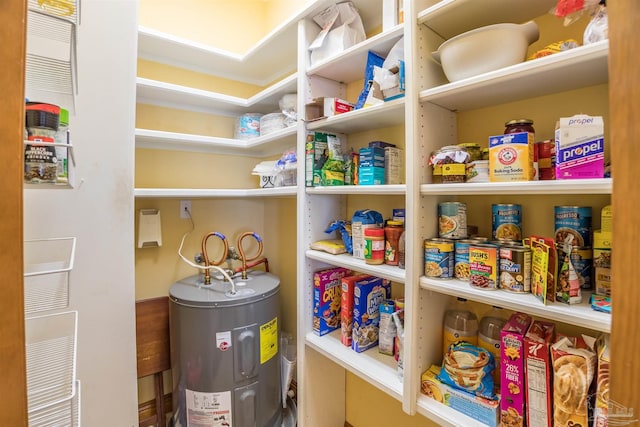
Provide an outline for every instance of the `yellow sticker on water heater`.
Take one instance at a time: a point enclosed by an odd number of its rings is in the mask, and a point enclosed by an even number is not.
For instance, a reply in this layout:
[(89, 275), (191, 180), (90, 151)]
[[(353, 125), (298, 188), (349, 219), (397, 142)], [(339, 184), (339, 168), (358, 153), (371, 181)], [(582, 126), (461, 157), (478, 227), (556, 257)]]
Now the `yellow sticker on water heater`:
[(272, 320), (260, 326), (260, 363), (264, 364), (276, 355), (278, 351), (278, 330), (277, 317)]

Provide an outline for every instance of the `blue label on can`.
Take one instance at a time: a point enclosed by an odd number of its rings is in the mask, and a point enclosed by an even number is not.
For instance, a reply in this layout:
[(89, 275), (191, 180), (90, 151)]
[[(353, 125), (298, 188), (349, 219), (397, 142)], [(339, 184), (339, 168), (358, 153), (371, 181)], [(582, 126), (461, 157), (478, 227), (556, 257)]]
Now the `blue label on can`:
[(454, 269), (454, 256), (453, 243), (451, 242), (442, 243), (437, 241), (431, 242), (427, 241), (425, 244), (424, 256), (425, 262), (425, 276), (432, 278), (449, 279), (453, 277)]
[(464, 280), (469, 280), (469, 247), (473, 241), (469, 240), (459, 240), (455, 242), (454, 270), (454, 275), (457, 279)]
[[(562, 206), (556, 206), (554, 211), (555, 213), (555, 240), (561, 249), (564, 244), (565, 240), (572, 240), (572, 245), (577, 247), (590, 246), (592, 245), (591, 237), (592, 233), (592, 207)], [(572, 239), (568, 236), (574, 237)]]
[(492, 237), (495, 239), (501, 239), (519, 241), (522, 239), (522, 209), (521, 205), (515, 204), (492, 204)]

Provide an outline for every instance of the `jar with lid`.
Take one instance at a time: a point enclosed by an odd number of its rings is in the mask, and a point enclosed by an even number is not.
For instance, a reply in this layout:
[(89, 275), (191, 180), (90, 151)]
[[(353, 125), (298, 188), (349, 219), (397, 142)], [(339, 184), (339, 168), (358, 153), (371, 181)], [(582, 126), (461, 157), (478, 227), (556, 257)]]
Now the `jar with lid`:
[(383, 227), (369, 227), (364, 230), (364, 242), (365, 244), (364, 251), (365, 263), (370, 264), (378, 265), (384, 263), (385, 251), (385, 240)]
[(515, 119), (509, 121), (505, 123), (505, 127), (504, 134), (509, 134), (523, 132), (527, 132), (535, 135), (535, 130), (533, 126), (533, 120), (529, 119)]
[(399, 261), (399, 240), (404, 228), (402, 222), (398, 221), (388, 220), (384, 229), (386, 241), (385, 245), (384, 262), (385, 264), (398, 266)]
[(445, 146), (433, 153), (429, 161), (429, 162), (433, 167), (434, 174), (438, 167), (441, 168), (442, 174), (441, 183), (459, 183), (465, 181), (466, 171), (466, 165), (470, 160), (470, 156), (465, 148), (455, 145), (450, 146)]
[(25, 121), (27, 133), (27, 140), (34, 143), (25, 145), (24, 156), (25, 161), (24, 166), (24, 181), (30, 183), (55, 183), (57, 172), (57, 160), (55, 146), (51, 143), (55, 143), (55, 136), (59, 126), (59, 121), (60, 109), (57, 105), (35, 102), (27, 102), (25, 109)]
[(472, 143), (468, 142), (470, 143), (462, 143), (457, 145), (467, 150), (468, 154), (469, 152), (470, 159), (469, 161), (471, 162), (479, 160), (482, 160), (482, 150), (479, 143)]

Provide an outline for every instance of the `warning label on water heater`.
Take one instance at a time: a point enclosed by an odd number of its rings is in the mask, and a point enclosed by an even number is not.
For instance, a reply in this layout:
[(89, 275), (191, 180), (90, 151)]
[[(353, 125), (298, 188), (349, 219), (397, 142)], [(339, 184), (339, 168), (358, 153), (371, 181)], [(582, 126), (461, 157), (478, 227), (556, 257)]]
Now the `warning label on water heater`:
[(264, 364), (276, 355), (278, 351), (278, 330), (277, 317), (272, 320), (260, 326), (260, 363)]
[(232, 427), (231, 408), (231, 391), (212, 393), (204, 393), (186, 389), (185, 393), (187, 412), (187, 427)]
[(223, 331), (225, 332), (220, 332), (216, 333), (216, 346), (219, 350), (224, 351), (228, 350), (231, 346), (232, 345), (231, 336), (231, 332), (229, 331)]

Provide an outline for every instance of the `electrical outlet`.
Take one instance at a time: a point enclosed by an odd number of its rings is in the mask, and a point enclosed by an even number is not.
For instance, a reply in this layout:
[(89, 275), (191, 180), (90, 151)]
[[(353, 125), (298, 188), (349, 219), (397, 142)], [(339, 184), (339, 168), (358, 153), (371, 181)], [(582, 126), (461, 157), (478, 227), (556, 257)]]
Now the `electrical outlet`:
[(183, 219), (189, 219), (191, 214), (191, 201), (189, 200), (181, 200), (180, 203), (180, 218)]

